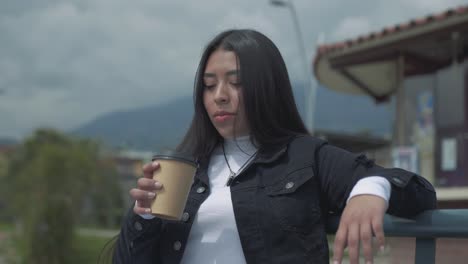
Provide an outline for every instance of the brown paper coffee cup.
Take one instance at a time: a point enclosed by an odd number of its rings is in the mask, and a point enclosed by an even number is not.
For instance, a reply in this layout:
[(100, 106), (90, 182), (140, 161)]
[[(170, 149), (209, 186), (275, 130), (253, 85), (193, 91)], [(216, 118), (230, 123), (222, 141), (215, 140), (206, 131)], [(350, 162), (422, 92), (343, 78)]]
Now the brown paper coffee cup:
[(194, 177), (196, 171), (198, 166), (194, 159), (176, 152), (166, 152), (154, 155), (152, 160), (157, 160), (161, 167), (153, 173), (153, 179), (162, 183), (163, 186), (161, 190), (156, 190), (156, 197), (151, 206), (151, 213), (160, 218), (171, 220), (180, 220), (183, 213)]

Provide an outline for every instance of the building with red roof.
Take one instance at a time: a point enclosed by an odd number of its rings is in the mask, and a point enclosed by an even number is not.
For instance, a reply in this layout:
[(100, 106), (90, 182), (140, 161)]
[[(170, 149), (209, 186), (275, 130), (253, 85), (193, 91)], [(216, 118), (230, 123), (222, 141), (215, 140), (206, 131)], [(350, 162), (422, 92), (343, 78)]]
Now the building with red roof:
[[(313, 63), (315, 77), (323, 86), (340, 92), (365, 95), (374, 99), (376, 103), (391, 102), (395, 107), (395, 117), (392, 144), (394, 165), (412, 170), (427, 178), (435, 185), (440, 208), (468, 208), (468, 61), (468, 5), (419, 18), (403, 23), (387, 27), (381, 30), (340, 42), (327, 44), (318, 47)], [(466, 239), (446, 239), (442, 238), (437, 241), (436, 254), (436, 263), (465, 263), (468, 256)], [(391, 263), (409, 263), (414, 261), (414, 238), (391, 238), (387, 240), (391, 250)]]
[(392, 146), (394, 153), (394, 161), (398, 164), (412, 164), (416, 171), (430, 180), (437, 188), (438, 196), (442, 206), (466, 206), (468, 199), (468, 64), (466, 59), (468, 55), (468, 6), (463, 6), (415, 19), (347, 40), (319, 46), (313, 61), (314, 75), (323, 86), (341, 92), (369, 96), (379, 103), (389, 102), (394, 97), (395, 111), (395, 119)]

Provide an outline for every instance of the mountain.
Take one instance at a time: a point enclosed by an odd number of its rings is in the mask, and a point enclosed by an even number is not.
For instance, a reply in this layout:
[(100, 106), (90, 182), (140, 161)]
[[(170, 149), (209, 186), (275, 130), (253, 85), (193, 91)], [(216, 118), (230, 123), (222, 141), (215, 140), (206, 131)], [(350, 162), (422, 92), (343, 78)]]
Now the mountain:
[(19, 143), (16, 139), (5, 137), (0, 137), (0, 146), (10, 146), (15, 145)]
[(158, 105), (131, 110), (125, 111), (112, 112), (99, 117), (73, 131), (72, 134), (84, 137), (89, 137), (98, 139), (107, 144), (118, 147), (123, 147), (144, 150), (152, 150), (164, 148), (172, 148), (181, 140), (185, 132), (188, 128), (193, 114), (191, 97), (180, 97), (173, 101)]
[[(71, 132), (79, 136), (96, 138), (113, 146), (145, 150), (154, 150), (164, 148), (172, 148), (181, 140), (190, 123), (193, 112), (192, 97), (181, 97), (174, 100), (158, 105), (131, 110), (114, 112), (103, 115)], [(390, 133), (392, 113), (386, 105), (378, 106), (370, 99), (366, 97), (341, 94), (319, 86), (317, 93), (317, 104), (315, 118), (315, 128), (321, 130), (328, 130), (338, 132), (355, 133), (366, 132), (377, 136), (381, 136)], [(299, 111), (304, 117), (304, 100), (297, 100), (299, 98), (304, 98), (304, 85), (295, 85), (294, 93)]]

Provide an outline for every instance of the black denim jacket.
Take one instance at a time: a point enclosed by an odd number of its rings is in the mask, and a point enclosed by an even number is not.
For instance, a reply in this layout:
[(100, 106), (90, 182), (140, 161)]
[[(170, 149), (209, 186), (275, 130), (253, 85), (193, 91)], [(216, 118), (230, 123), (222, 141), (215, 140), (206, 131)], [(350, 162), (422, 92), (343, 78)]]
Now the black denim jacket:
[[(291, 138), (290, 143), (267, 150), (262, 149), (254, 160), (233, 182), (230, 188), (235, 217), (244, 255), (248, 263), (329, 263), (328, 245), (324, 225), (328, 215), (341, 213), (352, 188), (358, 180), (368, 176), (382, 176), (389, 180), (392, 186), (391, 197), (387, 213), (405, 218), (436, 207), (436, 198), (433, 186), (422, 177), (400, 169), (386, 169), (374, 164), (363, 155), (356, 155), (327, 144), (322, 140), (309, 136)], [(158, 219), (146, 220), (135, 214), (130, 210), (124, 221), (114, 252), (113, 263), (180, 263), (183, 254), (193, 220), (199, 208), (210, 192), (205, 161), (197, 172), (186, 206), (183, 221), (170, 221)]]

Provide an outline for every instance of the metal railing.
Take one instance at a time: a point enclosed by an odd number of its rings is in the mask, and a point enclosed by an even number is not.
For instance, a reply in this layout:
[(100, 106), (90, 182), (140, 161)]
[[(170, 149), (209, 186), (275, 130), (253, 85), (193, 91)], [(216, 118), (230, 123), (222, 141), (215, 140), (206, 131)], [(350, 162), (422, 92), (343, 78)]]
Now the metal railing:
[[(439, 210), (432, 210), (426, 211), (412, 218), (401, 218), (389, 215), (385, 215), (384, 222), (384, 227), (385, 235), (389, 237), (416, 237), (415, 264), (431, 264), (435, 263), (435, 247), (437, 238), (468, 238), (468, 209), (441, 209)], [(327, 225), (327, 232), (330, 234), (335, 234), (337, 230), (339, 222), (339, 216), (329, 218)]]

